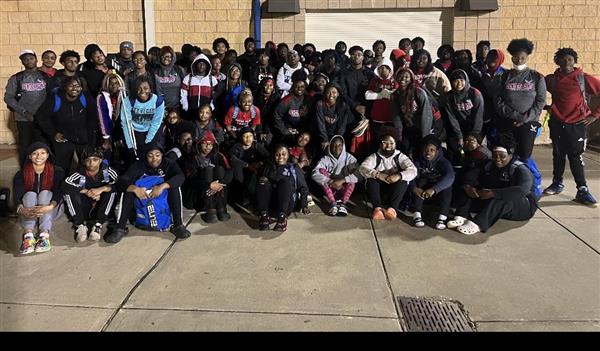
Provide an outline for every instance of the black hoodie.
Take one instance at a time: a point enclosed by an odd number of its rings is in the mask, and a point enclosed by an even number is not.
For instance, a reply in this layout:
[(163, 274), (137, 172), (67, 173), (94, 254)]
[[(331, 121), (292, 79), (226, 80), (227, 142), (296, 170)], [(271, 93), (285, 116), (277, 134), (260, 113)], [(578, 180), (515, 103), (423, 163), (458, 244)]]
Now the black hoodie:
[(457, 79), (457, 77), (465, 80), (465, 88), (461, 91), (456, 91), (453, 89), (446, 97), (443, 106), (444, 111), (452, 128), (451, 131), (458, 139), (463, 139), (464, 134), (471, 132), (480, 134), (482, 129), (484, 112), (484, 102), (482, 94), (475, 88), (471, 87), (469, 77), (465, 71), (459, 69), (452, 72), (451, 77)]
[[(159, 176), (163, 177), (165, 183), (169, 184), (170, 188), (173, 189), (181, 187), (185, 179), (184, 174), (176, 162), (165, 157), (163, 149), (155, 143), (150, 143), (145, 149), (142, 159), (133, 163), (125, 173), (119, 177), (116, 186), (117, 190), (121, 192), (125, 192), (129, 186), (133, 184), (144, 175), (153, 176)], [(156, 149), (160, 150), (163, 154), (162, 160), (159, 166), (155, 168), (151, 167), (148, 163), (146, 156), (147, 153)]]

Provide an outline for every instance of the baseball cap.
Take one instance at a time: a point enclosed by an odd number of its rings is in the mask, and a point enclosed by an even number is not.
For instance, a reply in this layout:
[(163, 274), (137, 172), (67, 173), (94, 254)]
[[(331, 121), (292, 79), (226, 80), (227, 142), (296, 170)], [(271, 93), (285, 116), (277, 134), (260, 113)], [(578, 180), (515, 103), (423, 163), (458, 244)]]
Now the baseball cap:
[(124, 48), (128, 48), (132, 50), (133, 50), (133, 43), (129, 41), (124, 41), (120, 43), (120, 50), (122, 50)]
[(20, 58), (24, 55), (25, 55), (29, 54), (37, 57), (34, 51), (30, 49), (26, 49), (22, 51), (21, 51), (19, 55), (19, 59)]

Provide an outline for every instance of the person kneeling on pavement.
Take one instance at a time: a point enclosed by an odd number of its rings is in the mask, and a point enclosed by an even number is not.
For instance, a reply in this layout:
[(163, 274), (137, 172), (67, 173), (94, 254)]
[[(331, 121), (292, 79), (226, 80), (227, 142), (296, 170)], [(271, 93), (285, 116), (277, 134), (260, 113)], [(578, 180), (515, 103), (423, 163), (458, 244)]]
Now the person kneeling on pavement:
[[(513, 136), (508, 133), (502, 133), (492, 149), (492, 157), (478, 172), (468, 173), (472, 176), (466, 178), (463, 185), (464, 191), (458, 193), (457, 207), (454, 219), (448, 222), (448, 228), (456, 228), (461, 234), (470, 235), (486, 231), (501, 218), (516, 221), (528, 220), (533, 217), (537, 208), (537, 200), (534, 194), (534, 186), (533, 175), (525, 163), (521, 162), (515, 154), (516, 143)], [(480, 208), (478, 214), (471, 220), (467, 220), (469, 213)]]
[[(381, 140), (380, 146), (377, 152), (367, 157), (360, 166), (359, 172), (366, 180), (367, 195), (374, 208), (372, 218), (376, 220), (380, 220), (384, 219), (392, 220), (396, 218), (400, 203), (406, 191), (409, 182), (413, 180), (417, 174), (417, 169), (409, 158), (396, 149), (396, 141), (391, 135), (384, 135)], [(381, 196), (382, 192), (389, 194), (389, 207), (384, 211)]]
[[(146, 146), (141, 160), (136, 161), (117, 181), (117, 190), (121, 192), (119, 199), (117, 212), (116, 225), (105, 234), (104, 239), (107, 243), (118, 243), (127, 233), (127, 222), (134, 210), (134, 200), (138, 199), (143, 201), (160, 198), (163, 191), (167, 192), (168, 205), (172, 218), (172, 226), (170, 230), (178, 239), (184, 239), (192, 235), (183, 224), (182, 212), (183, 214), (181, 188), (185, 178), (182, 171), (175, 161), (163, 157), (164, 152), (161, 146), (155, 143), (151, 143)], [(162, 178), (162, 182), (149, 188), (137, 186), (138, 182), (144, 178), (153, 176)]]
[[(108, 218), (115, 202), (116, 195), (114, 187), (118, 177), (117, 172), (109, 166), (107, 162), (103, 162), (103, 149), (87, 147), (83, 152), (80, 166), (76, 172), (67, 177), (62, 184), (63, 195), (69, 216), (73, 224), (75, 232), (74, 236), (76, 241), (81, 243), (87, 239), (98, 242), (101, 238), (102, 225)], [(94, 224), (88, 235), (88, 228), (85, 222), (87, 220)]]

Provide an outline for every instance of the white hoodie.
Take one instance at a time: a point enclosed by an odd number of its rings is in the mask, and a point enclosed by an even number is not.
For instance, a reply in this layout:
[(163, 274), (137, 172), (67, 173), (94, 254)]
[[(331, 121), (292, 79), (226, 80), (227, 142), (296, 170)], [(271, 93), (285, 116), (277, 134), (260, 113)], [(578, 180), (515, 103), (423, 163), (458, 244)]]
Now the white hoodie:
[[(327, 150), (327, 154), (320, 159), (317, 165), (312, 172), (312, 177), (315, 182), (323, 186), (327, 185), (331, 178), (331, 175), (343, 176), (346, 183), (357, 183), (358, 179), (355, 173), (358, 166), (356, 158), (352, 155), (346, 152), (344, 137), (337, 135), (331, 138), (329, 146)], [(339, 157), (335, 158), (331, 152), (331, 142), (336, 138), (341, 138), (343, 143), (343, 148)], [(328, 175), (323, 174), (321, 170), (325, 170)]]
[[(290, 90), (292, 86), (292, 82), (291, 77), (294, 72), (298, 70), (303, 68), (302, 64), (298, 63), (297, 67), (295, 68), (290, 67), (286, 62), (280, 69), (277, 76), (277, 80), (276, 84), (278, 89), (281, 91), (281, 98), (282, 98), (289, 94), (289, 90)], [(308, 77), (308, 71), (305, 67), (304, 69)], [(306, 82), (308, 85), (308, 78)]]
[[(366, 178), (375, 178), (378, 172), (385, 172), (389, 175), (394, 174), (401, 174), (403, 180), (409, 182), (417, 176), (417, 169), (409, 158), (398, 150), (397, 150), (389, 157), (382, 156), (378, 149), (377, 152), (367, 157), (360, 166), (359, 171), (362, 176)], [(377, 164), (377, 157), (382, 158), (378, 166)], [(396, 161), (397, 158), (398, 164)]]

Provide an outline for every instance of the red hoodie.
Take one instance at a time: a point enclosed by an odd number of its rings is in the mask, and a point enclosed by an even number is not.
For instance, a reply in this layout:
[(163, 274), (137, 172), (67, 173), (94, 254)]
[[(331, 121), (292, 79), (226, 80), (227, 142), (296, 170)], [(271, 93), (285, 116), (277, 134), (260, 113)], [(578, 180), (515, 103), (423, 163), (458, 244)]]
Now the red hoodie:
[(548, 92), (552, 94), (552, 103), (551, 110), (552, 116), (562, 122), (571, 124), (579, 122), (591, 114), (595, 116), (600, 116), (600, 105), (591, 111), (582, 94), (577, 76), (584, 74), (585, 90), (586, 95), (600, 95), (600, 80), (590, 75), (583, 72), (581, 68), (577, 68), (567, 76), (558, 69), (552, 74), (545, 77)]

